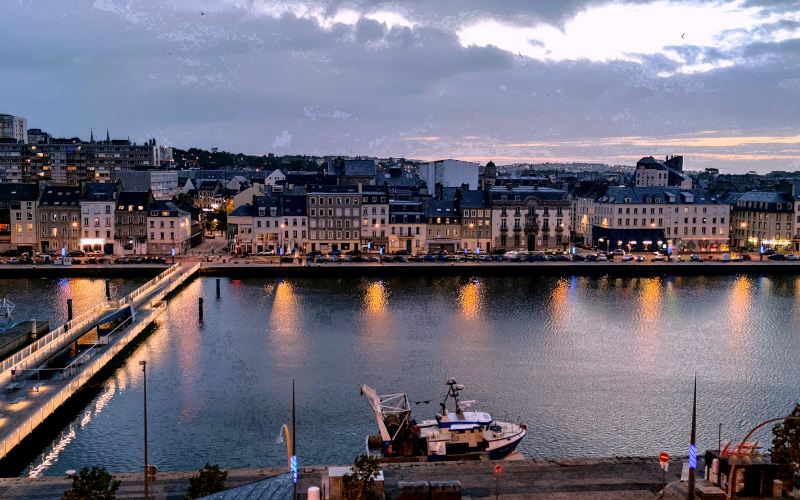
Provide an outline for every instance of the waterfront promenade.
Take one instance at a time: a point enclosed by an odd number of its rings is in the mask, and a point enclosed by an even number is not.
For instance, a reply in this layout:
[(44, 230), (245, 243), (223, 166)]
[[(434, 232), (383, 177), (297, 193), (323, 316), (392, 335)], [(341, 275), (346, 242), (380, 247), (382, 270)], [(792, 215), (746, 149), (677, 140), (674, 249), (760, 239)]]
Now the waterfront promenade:
[[(177, 264), (118, 301), (106, 301), (96, 305), (66, 325), (62, 325), (19, 353), (9, 356), (10, 363), (3, 362), (4, 369), (0, 376), (5, 390), (0, 394), (0, 458), (5, 456), (72, 395), (87, 383), (91, 378), (132, 341), (164, 311), (166, 306), (162, 299), (196, 273), (198, 265)], [(89, 332), (112, 313), (123, 312), (126, 308), (131, 312), (130, 316), (111, 332), (97, 338), (96, 343), (70, 357), (68, 366), (54, 370), (50, 368), (50, 363), (55, 355), (74, 344), (77, 350), (78, 338)]]
[[(396, 499), (398, 481), (431, 481), (456, 480), (461, 482), (463, 499), (495, 499), (495, 476), (493, 472), (495, 464), (501, 464), (504, 470), (500, 478), (499, 498), (504, 500), (539, 499), (627, 500), (656, 498), (662, 484), (662, 474), (657, 457), (617, 457), (613, 458), (553, 459), (491, 462), (487, 461), (461, 462), (383, 464), (386, 499)], [(7, 499), (22, 499), (39, 500), (57, 498), (71, 486), (71, 479), (64, 476), (57, 477), (0, 479), (0, 497)], [(180, 500), (187, 489), (189, 478), (196, 475), (196, 471), (182, 472), (159, 472), (153, 488), (155, 499)], [(287, 472), (282, 468), (230, 470), (227, 483), (228, 487), (236, 487)], [(308, 487), (327, 485), (327, 467), (301, 467), (298, 485), (299, 500), (305, 500)], [(115, 476), (122, 482), (116, 498), (123, 499), (142, 498), (142, 474), (126, 473)], [(666, 482), (679, 480), (682, 465), (681, 460), (672, 460)]]
[[(275, 263), (266, 258), (242, 258), (216, 257), (208, 262), (205, 258), (189, 257), (178, 260), (187, 266), (198, 265), (200, 276), (280, 278), (285, 277), (318, 277), (461, 276), (598, 276), (643, 277), (673, 275), (787, 275), (800, 274), (800, 262), (759, 260), (737, 262), (711, 261), (691, 262), (662, 261), (628, 262), (617, 261), (599, 262), (424, 262), (316, 263)], [(5, 278), (78, 277), (121, 277), (140, 276), (145, 273), (163, 269), (163, 266), (103, 264), (65, 267), (49, 265), (45, 266), (0, 265), (0, 270)]]

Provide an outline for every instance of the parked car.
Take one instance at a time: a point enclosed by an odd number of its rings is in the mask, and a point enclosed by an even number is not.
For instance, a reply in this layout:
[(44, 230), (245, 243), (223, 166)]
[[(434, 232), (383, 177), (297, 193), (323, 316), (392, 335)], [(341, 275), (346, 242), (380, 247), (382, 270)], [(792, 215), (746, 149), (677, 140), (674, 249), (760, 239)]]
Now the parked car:
[(621, 260), (624, 262), (629, 262), (634, 260), (634, 256), (630, 254), (624, 254)]
[(752, 259), (751, 255), (747, 254), (742, 254), (740, 258), (740, 260), (747, 261), (751, 261)]
[(702, 260), (701, 259), (698, 255), (694, 254), (691, 254), (690, 257), (690, 261), (694, 262), (698, 262)]
[(372, 262), (380, 262), (380, 258), (377, 256), (371, 256), (370, 258), (369, 256), (369, 261)]
[(798, 255), (794, 254), (790, 254), (786, 256), (786, 260), (789, 261), (796, 261), (800, 260), (800, 258)]
[(327, 258), (324, 256), (318, 254), (318, 255), (313, 256), (313, 262), (320, 263), (322, 263), (327, 262)]
[(612, 254), (622, 256), (626, 255), (625, 254), (624, 250), (620, 249), (617, 249), (613, 250)]
[(71, 257), (83, 257), (86, 255), (83, 251), (77, 250), (76, 251), (72, 251), (67, 254)]
[(600, 261), (607, 261), (608, 259), (606, 255), (601, 253), (597, 255), (597, 260)]
[(570, 257), (564, 254), (556, 256), (556, 260), (559, 261), (563, 261), (568, 262), (570, 261)]
[(322, 252), (314, 250), (316, 251), (312, 251), (307, 254), (308, 257), (315, 257), (321, 255), (321, 253)]
[(353, 262), (358, 262), (360, 263), (367, 262), (370, 260), (369, 259), (365, 257), (360, 255), (355, 255), (357, 256), (352, 257)]
[(768, 259), (770, 260), (777, 261), (786, 261), (787, 259), (785, 255), (783, 254), (778, 253), (774, 253), (770, 255), (769, 255)]
[(327, 258), (327, 262), (332, 262), (334, 263), (339, 261), (338, 256), (332, 252), (328, 254)]
[(655, 252), (654, 256), (654, 260), (657, 261), (663, 261), (665, 260), (664, 255), (659, 252)]
[(573, 261), (584, 261), (586, 260), (586, 256), (581, 254), (574, 254), (572, 258)]
[(275, 251), (273, 250), (265, 250), (257, 253), (258, 256), (273, 256), (275, 255)]
[(589, 254), (586, 258), (587, 261), (590, 262), (597, 262), (598, 260), (598, 255), (593, 253), (594, 254)]
[(384, 255), (382, 258), (383, 262), (394, 262), (395, 260), (395, 258), (393, 256), (389, 255)]
[(414, 255), (416, 256), (412, 256), (409, 260), (415, 262), (424, 262), (424, 259), (422, 255)]
[(406, 256), (404, 255), (399, 255), (394, 258), (395, 263), (396, 262), (407, 262), (408, 260)]
[(428, 254), (423, 257), (424, 262), (435, 262), (436, 260), (436, 256)]
[(768, 256), (773, 255), (777, 252), (773, 249), (768, 249), (763, 252), (763, 255)]
[(635, 260), (637, 261), (635, 262), (644, 262), (645, 260), (644, 256), (642, 255), (638, 255)]

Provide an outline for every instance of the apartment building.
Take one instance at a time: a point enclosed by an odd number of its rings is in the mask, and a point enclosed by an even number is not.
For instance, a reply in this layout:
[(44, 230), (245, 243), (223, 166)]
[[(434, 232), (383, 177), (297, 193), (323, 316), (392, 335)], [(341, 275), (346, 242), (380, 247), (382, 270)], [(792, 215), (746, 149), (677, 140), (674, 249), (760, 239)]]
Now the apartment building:
[(362, 199), (361, 214), (362, 218), (361, 239), (362, 250), (366, 251), (369, 247), (377, 252), (379, 248), (383, 248), (385, 252), (388, 250), (390, 228), (388, 224), (390, 212), (390, 208), (387, 191), (383, 186), (362, 186)]
[(572, 205), (568, 199), (568, 193), (562, 190), (533, 186), (523, 186), (515, 187), (504, 185), (492, 187), (490, 191), (491, 205), (492, 243), (495, 251), (567, 250), (570, 243), (569, 232)]
[(491, 231), (491, 210), (489, 190), (461, 190), (460, 197), (460, 208), (462, 216), (462, 248), (475, 253), (479, 248), (481, 252), (490, 252), (492, 247), (491, 242), (492, 238)]
[(0, 184), (0, 252), (8, 250), (17, 250), (21, 252), (25, 252), (38, 249), (38, 233), (37, 229), (38, 211), (37, 207), (38, 189), (37, 184), (16, 184)]
[(119, 194), (114, 215), (115, 220), (114, 231), (115, 249), (114, 253), (120, 255), (145, 255), (147, 251), (147, 220), (149, 213), (149, 207), (154, 198), (149, 190), (144, 192), (123, 191)]
[(780, 251), (794, 251), (798, 249), (798, 236), (795, 228), (800, 226), (800, 214), (795, 215), (799, 204), (791, 193), (776, 191), (752, 191), (734, 195), (736, 199), (731, 203), (731, 243), (734, 248), (758, 251), (762, 248)]
[(79, 203), (81, 207), (81, 232), (80, 247), (85, 252), (102, 252), (108, 256), (114, 253), (115, 229), (115, 212), (119, 188), (118, 184), (106, 183), (84, 183)]
[(309, 185), (307, 189), (309, 233), (309, 250), (326, 252), (333, 251), (349, 251), (358, 250), (360, 246), (361, 210), (362, 199), (361, 190), (361, 185), (353, 186)]
[(159, 202), (155, 201), (150, 204), (147, 220), (148, 224), (148, 242), (147, 253), (151, 255), (171, 255), (173, 248), (176, 255), (183, 255), (190, 248), (191, 230), (191, 221), (190, 214), (181, 210), (171, 202)]
[(425, 243), (427, 235), (426, 222), (423, 199), (417, 197), (406, 199), (389, 201), (389, 246), (388, 251), (392, 253), (403, 250), (409, 254), (418, 254), (425, 251)]
[(631, 251), (646, 251), (667, 250), (681, 252), (712, 252), (729, 250), (730, 206), (712, 197), (704, 191), (694, 189), (688, 190), (675, 187), (637, 187), (613, 186), (607, 187), (594, 204), (594, 213), (591, 217), (592, 229), (592, 245), (602, 249), (622, 248)]
[(429, 199), (425, 205), (426, 228), (425, 253), (432, 253), (446, 252), (451, 254), (462, 251), (461, 218), (457, 199)]
[(80, 250), (80, 226), (81, 208), (80, 204), (81, 190), (76, 186), (67, 186), (53, 185), (43, 189), (38, 203), (39, 223), (39, 241), (41, 252), (47, 252), (52, 251), (59, 255), (62, 251), (71, 252)]

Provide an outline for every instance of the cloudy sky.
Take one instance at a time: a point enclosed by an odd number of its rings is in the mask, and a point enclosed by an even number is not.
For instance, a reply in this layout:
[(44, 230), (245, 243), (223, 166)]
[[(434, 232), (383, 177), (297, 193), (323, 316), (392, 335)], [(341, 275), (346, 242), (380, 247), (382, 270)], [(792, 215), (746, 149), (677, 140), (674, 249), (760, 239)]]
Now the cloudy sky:
[(685, 154), (687, 168), (716, 167), (728, 172), (800, 168), (800, 0), (685, 1), (644, 0), (613, 2), (574, 0), (418, 0), (343, 2), (244, 0), (1, 0), (4, 21), (0, 36), (0, 112), (26, 117), (29, 124), (60, 136), (104, 135), (107, 126), (112, 136), (140, 141), (152, 137), (170, 146), (216, 148), (252, 154), (333, 154), (475, 159), (497, 163), (583, 161), (630, 164), (645, 155)]

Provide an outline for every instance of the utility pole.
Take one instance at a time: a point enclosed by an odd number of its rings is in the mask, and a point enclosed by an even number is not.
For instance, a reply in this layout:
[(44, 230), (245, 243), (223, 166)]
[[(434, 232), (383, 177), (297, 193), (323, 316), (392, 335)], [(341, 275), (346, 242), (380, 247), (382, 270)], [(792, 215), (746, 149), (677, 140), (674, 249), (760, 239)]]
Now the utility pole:
[(148, 477), (148, 463), (147, 440), (147, 421), (146, 398), (146, 361), (143, 360), (138, 363), (143, 367), (143, 381), (144, 395), (143, 399), (144, 403), (143, 411), (144, 421), (144, 499), (148, 500), (149, 496)]
[(689, 467), (688, 490), (687, 500), (695, 500), (695, 482), (696, 480), (695, 475), (697, 463), (696, 455), (697, 455), (695, 440), (696, 436), (696, 376), (695, 374), (694, 387), (693, 407), (692, 416), (691, 437), (691, 441), (689, 453)]
[[(296, 451), (295, 416), (295, 381), (293, 378), (292, 385), (292, 430), (291, 434), (292, 448), (292, 457), (296, 459)], [(293, 483), (293, 495), (292, 500), (297, 500), (297, 485), (296, 480)]]

